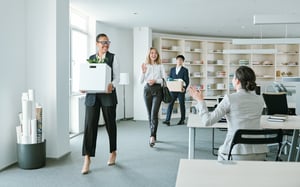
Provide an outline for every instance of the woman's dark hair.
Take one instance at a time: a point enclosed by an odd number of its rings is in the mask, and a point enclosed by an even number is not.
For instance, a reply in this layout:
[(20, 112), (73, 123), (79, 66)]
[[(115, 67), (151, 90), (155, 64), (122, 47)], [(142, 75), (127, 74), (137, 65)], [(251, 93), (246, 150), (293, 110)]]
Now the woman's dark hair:
[(241, 66), (236, 70), (235, 75), (235, 76), (241, 83), (241, 88), (246, 90), (247, 91), (254, 91), (256, 88), (256, 77), (254, 72), (250, 67), (246, 66)]

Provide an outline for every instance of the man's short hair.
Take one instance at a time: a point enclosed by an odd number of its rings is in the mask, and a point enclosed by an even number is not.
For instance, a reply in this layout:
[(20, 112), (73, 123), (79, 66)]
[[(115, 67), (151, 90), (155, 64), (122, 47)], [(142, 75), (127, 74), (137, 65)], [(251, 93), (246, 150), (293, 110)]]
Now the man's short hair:
[(98, 39), (101, 37), (107, 37), (108, 39), (108, 36), (106, 34), (102, 33), (101, 33), (97, 35), (96, 38), (96, 42), (98, 42)]
[(185, 58), (183, 55), (178, 55), (176, 58), (176, 59), (181, 58), (184, 62)]

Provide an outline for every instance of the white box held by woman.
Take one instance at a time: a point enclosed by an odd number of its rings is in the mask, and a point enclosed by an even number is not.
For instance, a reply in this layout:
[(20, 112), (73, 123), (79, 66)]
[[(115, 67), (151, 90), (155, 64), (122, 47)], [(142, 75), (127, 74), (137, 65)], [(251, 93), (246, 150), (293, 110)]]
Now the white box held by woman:
[(111, 68), (106, 64), (96, 64), (84, 63), (80, 65), (79, 88), (81, 90), (87, 91), (89, 93), (103, 93), (107, 91), (107, 87), (110, 82), (111, 82)]

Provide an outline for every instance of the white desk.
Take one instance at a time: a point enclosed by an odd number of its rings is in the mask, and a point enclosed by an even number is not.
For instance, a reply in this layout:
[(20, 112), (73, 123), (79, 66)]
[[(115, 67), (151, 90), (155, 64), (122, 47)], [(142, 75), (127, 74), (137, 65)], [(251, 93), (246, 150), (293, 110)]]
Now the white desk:
[(300, 163), (283, 162), (259, 161), (224, 161), (229, 164), (219, 162), (215, 160), (193, 160), (181, 159), (178, 170), (176, 183), (176, 187), (242, 187), (280, 187), (284, 186), (295, 187), (300, 187), (300, 180), (299, 176), (300, 170)]
[[(280, 129), (286, 129), (294, 130), (293, 134), (292, 143), (288, 158), (288, 161), (291, 161), (298, 160), (299, 155), (299, 151), (298, 151), (296, 160), (296, 148), (298, 141), (300, 125), (300, 116), (288, 116), (288, 119), (284, 122), (271, 122), (267, 120), (268, 116), (266, 115), (261, 117), (261, 128)], [(200, 117), (198, 114), (189, 114), (188, 120), (187, 122), (187, 126), (189, 129), (189, 147), (188, 158), (193, 160), (194, 156), (195, 142), (195, 137), (196, 133), (195, 130), (197, 128), (227, 128), (227, 124), (225, 123), (217, 123), (211, 126), (205, 126), (201, 124)]]

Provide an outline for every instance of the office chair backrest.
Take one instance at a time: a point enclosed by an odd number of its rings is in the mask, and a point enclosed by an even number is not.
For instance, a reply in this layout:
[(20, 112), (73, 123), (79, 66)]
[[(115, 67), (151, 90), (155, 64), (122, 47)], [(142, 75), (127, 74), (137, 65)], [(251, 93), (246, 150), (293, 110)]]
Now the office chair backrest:
[[(278, 149), (276, 157), (276, 161), (280, 160), (279, 159), (279, 156), (282, 144), (282, 139), (283, 135), (281, 129), (238, 129), (235, 133), (230, 148), (228, 156), (228, 160), (230, 160), (232, 156), (231, 154), (233, 147), (237, 144), (271, 144), (278, 143)], [(246, 136), (251, 135), (251, 137), (245, 137), (246, 134)]]
[(288, 107), (287, 102), (286, 93), (263, 93), (263, 97), (267, 108), (267, 113), (268, 115), (279, 114), (288, 114)]

